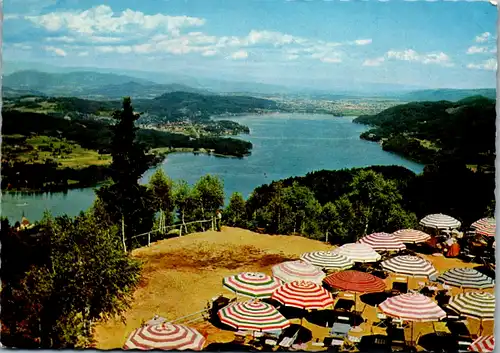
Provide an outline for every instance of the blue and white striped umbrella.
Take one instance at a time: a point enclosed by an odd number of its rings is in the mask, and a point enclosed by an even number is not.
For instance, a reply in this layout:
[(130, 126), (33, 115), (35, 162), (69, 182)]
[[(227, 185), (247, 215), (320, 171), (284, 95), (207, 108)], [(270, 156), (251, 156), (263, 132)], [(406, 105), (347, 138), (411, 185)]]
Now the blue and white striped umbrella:
[(487, 288), (491, 288), (495, 286), (494, 280), (482, 273), (472, 268), (454, 268), (445, 272), (437, 277), (437, 281), (441, 282), (445, 284), (454, 286), (462, 288), (483, 289)]

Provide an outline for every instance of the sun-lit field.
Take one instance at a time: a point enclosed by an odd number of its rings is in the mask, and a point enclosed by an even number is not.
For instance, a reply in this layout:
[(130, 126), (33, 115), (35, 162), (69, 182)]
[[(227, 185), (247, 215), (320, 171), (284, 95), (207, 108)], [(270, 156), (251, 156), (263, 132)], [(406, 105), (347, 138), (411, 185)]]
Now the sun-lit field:
[[(254, 233), (250, 231), (236, 228), (223, 228), (222, 232), (211, 231), (160, 241), (149, 247), (133, 250), (133, 256), (144, 263), (141, 283), (135, 294), (132, 306), (125, 314), (126, 323), (119, 320), (112, 320), (97, 327), (95, 336), (98, 349), (110, 349), (122, 347), (129, 333), (156, 314), (172, 320), (203, 309), (211, 298), (223, 293), (231, 298), (232, 294), (222, 287), (223, 277), (246, 271), (259, 271), (271, 274), (271, 267), (277, 263), (298, 258), (304, 252), (319, 250), (330, 250), (332, 246), (318, 241), (296, 236), (273, 236)], [(372, 326), (373, 321), (377, 321), (375, 308), (361, 302), (358, 295), (357, 306), (358, 310), (363, 310), (363, 317), (368, 320), (361, 325), (361, 335), (384, 334), (385, 330)], [(191, 324), (207, 337), (208, 343), (217, 342), (231, 342), (234, 337), (233, 333), (221, 330), (208, 323)], [(422, 255), (430, 260), (440, 272), (456, 267), (473, 267), (478, 265), (461, 262), (461, 260)], [(443, 323), (419, 323), (414, 326), (415, 337), (418, 333), (424, 334), (447, 330)], [(313, 337), (323, 339), (327, 334), (327, 329), (313, 324), (304, 320), (302, 324), (313, 332)], [(469, 330), (475, 334), (479, 328), (479, 323), (469, 319)], [(490, 334), (493, 329), (493, 323), (484, 323), (484, 334)], [(416, 288), (418, 279), (409, 279), (409, 288)], [(454, 287), (453, 294), (458, 294), (459, 290)], [(389, 286), (392, 277), (385, 280)]]
[[(77, 169), (87, 167), (93, 165), (107, 165), (111, 163), (111, 155), (100, 155), (97, 151), (84, 148), (74, 142), (63, 140), (57, 138), (45, 136), (35, 136), (26, 139), (26, 142), (21, 145), (10, 146), (3, 152), (8, 156), (10, 160), (14, 160), (23, 161), (29, 163), (43, 163), (44, 160), (51, 159), (58, 163), (60, 168), (68, 167)], [(19, 138), (19, 135), (11, 135), (10, 138)], [(27, 146), (31, 150), (26, 150)]]

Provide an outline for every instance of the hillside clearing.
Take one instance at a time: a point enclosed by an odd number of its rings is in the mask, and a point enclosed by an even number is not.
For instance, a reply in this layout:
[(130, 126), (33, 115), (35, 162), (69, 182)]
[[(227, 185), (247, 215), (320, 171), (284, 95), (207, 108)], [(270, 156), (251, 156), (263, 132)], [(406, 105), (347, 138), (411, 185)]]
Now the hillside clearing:
[[(222, 281), (223, 277), (246, 271), (260, 271), (271, 275), (271, 266), (281, 262), (296, 259), (304, 252), (332, 249), (332, 245), (298, 236), (267, 235), (236, 228), (223, 227), (222, 232), (209, 231), (160, 241), (148, 247), (137, 249), (132, 252), (132, 256), (142, 261), (144, 265), (140, 284), (134, 295), (134, 300), (131, 307), (125, 314), (125, 323), (118, 319), (111, 320), (96, 327), (95, 337), (97, 349), (116, 349), (122, 347), (130, 332), (157, 314), (171, 320), (202, 310), (212, 297), (222, 294), (231, 297), (231, 293), (223, 288)], [(233, 333), (216, 328), (209, 323), (191, 324), (208, 338), (208, 342), (230, 342), (235, 337)], [(441, 272), (454, 267), (474, 267), (478, 264), (465, 263), (460, 260), (421, 255), (434, 263), (435, 267)], [(357, 308), (363, 310), (363, 315), (368, 321), (360, 325), (367, 335), (372, 322), (376, 320), (376, 309), (361, 302), (358, 295)], [(417, 323), (414, 332), (430, 333), (434, 330), (447, 331), (443, 323)], [(303, 324), (313, 332), (314, 337), (325, 337), (328, 329), (310, 323), (304, 320)], [(479, 328), (479, 322), (469, 320), (471, 333), (476, 333)], [(410, 278), (408, 287), (415, 288), (420, 279)], [(493, 325), (489, 322), (483, 324), (486, 334), (492, 331)], [(374, 334), (384, 334), (384, 330), (374, 327)], [(389, 286), (392, 279), (391, 275), (386, 281)], [(453, 294), (458, 294), (460, 290), (453, 288)]]

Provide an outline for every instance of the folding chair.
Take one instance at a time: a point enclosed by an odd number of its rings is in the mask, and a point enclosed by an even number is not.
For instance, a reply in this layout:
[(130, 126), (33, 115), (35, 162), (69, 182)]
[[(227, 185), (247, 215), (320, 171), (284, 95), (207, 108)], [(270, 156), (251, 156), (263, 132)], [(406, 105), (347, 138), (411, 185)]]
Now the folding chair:
[(380, 312), (377, 312), (377, 319), (379, 319), (379, 321), (373, 324), (375, 325), (372, 326), (376, 327), (387, 328), (388, 326), (386, 320), (387, 322), (388, 317), (384, 314)]
[(361, 341), (361, 337), (348, 335), (343, 347), (345, 351), (350, 352), (357, 350), (358, 350), (358, 345)]
[(401, 319), (393, 319), (392, 322), (399, 328), (404, 328), (408, 327), (408, 325), (404, 323), (405, 322)]

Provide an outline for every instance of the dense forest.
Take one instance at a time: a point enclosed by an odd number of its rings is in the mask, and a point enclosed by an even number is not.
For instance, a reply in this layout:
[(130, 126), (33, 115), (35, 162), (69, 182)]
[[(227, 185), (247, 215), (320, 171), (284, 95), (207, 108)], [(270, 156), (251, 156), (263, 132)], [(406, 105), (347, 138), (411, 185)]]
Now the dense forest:
[(432, 102), (418, 102), (399, 105), (385, 110), (375, 115), (358, 117), (353, 122), (370, 125), (374, 127), (360, 135), (364, 139), (381, 142), (384, 150), (395, 152), (421, 163), (429, 164), (438, 161), (448, 161), (452, 159), (463, 164), (470, 165), (480, 169), (485, 168), (491, 170), (494, 164), (495, 156), (495, 124), (496, 118), (495, 101), (481, 96), (474, 96), (455, 102), (444, 101)]
[[(461, 164), (450, 163), (427, 166), (421, 175), (417, 175), (403, 167), (395, 166), (375, 166), (334, 171), (317, 171), (302, 177), (293, 177), (256, 188), (245, 204), (245, 210), (242, 219), (245, 226), (256, 228), (262, 228), (271, 233), (288, 234), (295, 232), (312, 236), (324, 236), (326, 229), (321, 227), (322, 219), (337, 223), (347, 222), (343, 228), (338, 224), (336, 229), (330, 228), (331, 240), (335, 239), (335, 234), (344, 234), (338, 229), (346, 229), (350, 235), (364, 234), (366, 223), (354, 225), (366, 217), (371, 218), (366, 232), (386, 231), (390, 232), (406, 227), (418, 227), (417, 220), (431, 213), (443, 213), (452, 215), (466, 225), (493, 211), (495, 182), (494, 174), (484, 173), (475, 173)], [(309, 223), (307, 227), (300, 231), (285, 222), (281, 224), (276, 223), (278, 219), (288, 217), (300, 211)], [(301, 198), (302, 206), (298, 207), (293, 197)], [(329, 216), (322, 214), (326, 210), (333, 213)], [(282, 208), (281, 216), (277, 217), (277, 211)], [(365, 206), (358, 206), (361, 201)], [(284, 196), (295, 194), (294, 197)], [(345, 241), (353, 239), (341, 239)]]

